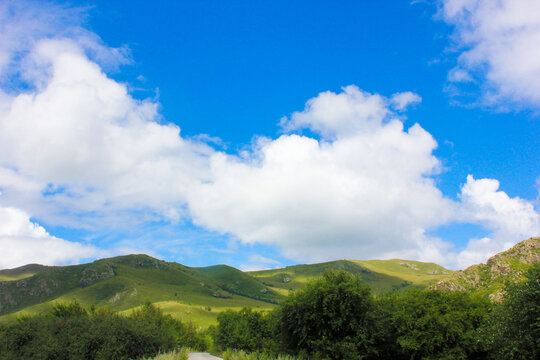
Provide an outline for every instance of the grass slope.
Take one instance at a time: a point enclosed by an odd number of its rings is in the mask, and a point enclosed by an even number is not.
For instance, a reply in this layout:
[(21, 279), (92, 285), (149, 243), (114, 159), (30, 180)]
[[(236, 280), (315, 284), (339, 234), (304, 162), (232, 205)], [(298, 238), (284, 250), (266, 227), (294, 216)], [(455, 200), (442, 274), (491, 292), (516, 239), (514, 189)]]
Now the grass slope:
[(282, 295), (270, 289), (261, 282), (256, 279), (237, 269), (226, 265), (217, 265), (213, 266), (198, 268), (193, 268), (216, 282), (221, 289), (228, 291), (229, 293), (236, 294), (258, 300), (274, 303), (278, 303), (283, 297)]
[(32, 276), (40, 272), (44, 271), (50, 267), (38, 264), (29, 264), (17, 268), (0, 270), (0, 281), (11, 281), (24, 279)]
[(454, 272), (443, 267), (433, 263), (426, 263), (417, 261), (396, 259), (389, 260), (350, 260), (372, 271), (402, 279), (418, 286), (428, 286), (449, 276)]
[[(357, 275), (370, 286), (375, 294), (401, 289), (413, 286), (423, 287), (451, 272), (435, 264), (428, 264), (411, 261), (406, 262), (410, 264), (415, 264), (414, 268), (400, 265), (401, 260), (376, 260), (368, 261), (346, 260), (334, 261), (316, 264), (290, 266), (285, 268), (250, 272), (249, 274), (257, 278), (270, 287), (285, 294), (289, 291), (301, 288), (310, 280), (320, 276), (326, 269), (341, 269), (351, 273)], [(437, 272), (436, 275), (430, 272)], [(421, 269), (417, 272), (416, 268)]]
[[(191, 268), (180, 264), (161, 261), (145, 255), (130, 255), (119, 257), (99, 260), (93, 263), (80, 265), (50, 268), (26, 279), (0, 283), (0, 314), (14, 314), (15, 316), (40, 312), (56, 302), (77, 301), (86, 306), (95, 305), (109, 308), (116, 311), (125, 311), (136, 307), (148, 300), (163, 305), (166, 312), (169, 308), (174, 315), (192, 314), (192, 320), (215, 321), (218, 312), (224, 309), (246, 306), (257, 308), (270, 308), (283, 297), (270, 290), (247, 274), (233, 268), (225, 267), (215, 268)], [(185, 307), (195, 306), (202, 309), (215, 308), (214, 312), (205, 310), (204, 317), (198, 311), (183, 311)]]

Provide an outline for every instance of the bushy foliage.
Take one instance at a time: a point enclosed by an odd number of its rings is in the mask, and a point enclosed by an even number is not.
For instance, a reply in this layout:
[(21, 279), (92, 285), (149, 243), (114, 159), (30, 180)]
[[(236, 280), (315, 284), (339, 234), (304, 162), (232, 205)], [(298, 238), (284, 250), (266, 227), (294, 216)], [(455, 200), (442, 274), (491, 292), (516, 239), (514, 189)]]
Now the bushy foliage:
[(369, 287), (361, 282), (359, 278), (343, 271), (326, 271), (321, 278), (308, 284), (305, 288), (290, 295), (282, 304), (279, 311), (279, 330), (282, 336), (282, 342), (284, 349), (294, 354), (309, 353), (313, 358), (330, 359), (364, 359), (374, 354), (373, 340), (372, 336), (374, 327), (372, 316), (374, 304)]
[(510, 283), (506, 285), (503, 302), (499, 308), (494, 312), (484, 337), (490, 342), (493, 349), (492, 357), (496, 359), (510, 359), (523, 360), (540, 358), (540, 264), (536, 263), (525, 275), (526, 281), (519, 283)]
[(252, 352), (258, 350), (272, 351), (276, 348), (273, 339), (273, 323), (271, 314), (258, 312), (248, 308), (244, 308), (239, 311), (234, 311), (228, 310), (222, 313), (218, 317), (218, 325), (215, 330), (214, 335), (215, 343), (217, 347), (223, 350), (228, 349), (239, 349)]
[(224, 360), (304, 360), (297, 357), (289, 355), (283, 354), (275, 355), (264, 352), (253, 352), (249, 353), (242, 350), (231, 350), (229, 349), (221, 355)]
[(164, 314), (150, 303), (146, 303), (143, 307), (126, 317), (103, 309), (97, 310), (91, 308), (89, 312), (77, 303), (55, 305), (48, 314), (38, 316), (21, 318), (14, 324), (5, 328), (2, 335), (2, 342), (0, 346), (0, 358), (5, 360), (14, 359), (41, 359), (45, 360), (80, 359), (118, 359), (139, 358), (146, 355), (154, 355), (162, 351), (168, 351), (176, 347), (178, 339), (189, 337), (186, 333), (192, 331), (183, 324)]
[(485, 358), (487, 351), (487, 345), (480, 341), (479, 330), (487, 318), (491, 305), (486, 298), (472, 296), (468, 293), (427, 290), (417, 290), (398, 295), (387, 296), (379, 300), (378, 342), (379, 358), (408, 359), (466, 359)]

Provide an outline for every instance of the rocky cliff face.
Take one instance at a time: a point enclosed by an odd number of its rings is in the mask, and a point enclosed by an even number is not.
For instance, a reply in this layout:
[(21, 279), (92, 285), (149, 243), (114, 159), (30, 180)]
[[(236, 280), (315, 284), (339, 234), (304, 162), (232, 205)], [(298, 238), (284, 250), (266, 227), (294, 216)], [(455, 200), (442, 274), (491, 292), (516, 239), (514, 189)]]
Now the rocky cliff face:
[(449, 278), (441, 281), (431, 287), (432, 289), (452, 291), (469, 291), (474, 290), (486, 294), (493, 301), (501, 301), (503, 294), (502, 290), (506, 281), (520, 281), (523, 277), (523, 273), (530, 265), (540, 261), (540, 237), (532, 237), (517, 244), (509, 250), (499, 253), (488, 259), (486, 264), (480, 264), (471, 266), (464, 270), (457, 271)]

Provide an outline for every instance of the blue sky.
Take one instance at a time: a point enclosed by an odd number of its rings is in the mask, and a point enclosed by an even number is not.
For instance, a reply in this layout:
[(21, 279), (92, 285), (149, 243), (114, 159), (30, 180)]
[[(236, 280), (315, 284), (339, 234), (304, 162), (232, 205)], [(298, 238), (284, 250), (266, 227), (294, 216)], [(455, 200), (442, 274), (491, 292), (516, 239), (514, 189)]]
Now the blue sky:
[(0, 241), (14, 253), (0, 268), (35, 262), (62, 264), (123, 253), (147, 252), (161, 258), (196, 266), (224, 263), (243, 268), (261, 268), (340, 258), (413, 258), (459, 268), (482, 260), (522, 239), (539, 234), (540, 110), (540, 16), (530, 15), (530, 1), (500, 2), (500, 6), (477, 0), (355, 2), (351, 1), (195, 2), (137, 1), (3, 2), (0, 13), (0, 132), (0, 219)]

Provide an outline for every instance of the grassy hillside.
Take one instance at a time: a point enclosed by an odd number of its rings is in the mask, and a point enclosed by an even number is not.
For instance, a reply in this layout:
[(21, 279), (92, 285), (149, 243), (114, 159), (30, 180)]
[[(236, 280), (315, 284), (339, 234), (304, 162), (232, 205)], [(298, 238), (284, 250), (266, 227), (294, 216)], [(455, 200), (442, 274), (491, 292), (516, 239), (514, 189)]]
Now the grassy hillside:
[(249, 274), (257, 278), (270, 287), (284, 294), (289, 291), (301, 288), (311, 279), (318, 277), (327, 269), (341, 269), (357, 275), (371, 287), (374, 293), (378, 294), (410, 287), (423, 287), (439, 279), (446, 277), (451, 271), (434, 264), (421, 263), (413, 261), (391, 260), (372, 260), (368, 261), (348, 260), (340, 260), (316, 264), (290, 266), (286, 268), (251, 272)]
[(244, 306), (265, 310), (273, 308), (289, 291), (302, 288), (308, 280), (318, 277), (327, 269), (341, 269), (360, 276), (377, 293), (428, 285), (433, 279), (445, 277), (449, 271), (434, 264), (398, 260), (378, 261), (357, 261), (341, 260), (318, 264), (290, 266), (286, 268), (246, 273), (232, 267), (224, 265), (194, 268), (171, 262), (166, 262), (144, 255), (130, 255), (98, 260), (93, 263), (69, 266), (48, 267), (39, 265), (30, 265), (16, 269), (0, 271), (4, 281), (0, 281), (0, 319), (8, 320), (24, 314), (38, 313), (55, 303), (75, 300), (86, 306), (94, 305), (122, 312), (128, 312), (144, 303), (148, 299), (176, 318), (186, 321), (192, 321), (203, 327), (215, 323), (218, 314), (226, 309), (238, 309)]
[(488, 259), (485, 264), (479, 264), (471, 266), (462, 271), (457, 271), (449, 277), (432, 286), (433, 289), (447, 290), (452, 291), (476, 291), (489, 297), (494, 301), (499, 301), (503, 295), (502, 290), (506, 281), (516, 282), (523, 280), (523, 273), (534, 263), (540, 262), (540, 237), (532, 237), (517, 244), (509, 250), (499, 253)]
[(194, 268), (194, 270), (198, 271), (216, 282), (220, 288), (230, 293), (244, 296), (250, 298), (272, 303), (277, 303), (284, 297), (277, 292), (270, 289), (261, 282), (256, 279), (237, 269), (226, 265), (216, 265), (212, 266), (199, 268)]
[(425, 263), (417, 261), (396, 259), (392, 259), (390, 260), (351, 260), (354, 262), (374, 272), (376, 272), (399, 278), (419, 286), (427, 286), (450, 276), (454, 272), (443, 267), (433, 263)]
[(0, 281), (11, 281), (18, 280), (30, 277), (49, 268), (50, 267), (42, 265), (36, 264), (29, 264), (17, 268), (11, 269), (0, 270)]
[[(23, 309), (27, 311), (39, 310), (43, 304), (58, 301), (76, 300), (85, 305), (96, 305), (109, 307), (114, 310), (126, 310), (140, 305), (147, 299), (153, 302), (174, 301), (185, 304), (195, 304), (206, 307), (269, 306), (268, 301), (277, 302), (282, 296), (267, 289), (263, 295), (259, 289), (249, 286), (237, 286), (234, 293), (225, 290), (235, 285), (253, 282), (251, 277), (239, 271), (229, 283), (223, 278), (214, 281), (212, 271), (191, 268), (175, 263), (169, 263), (155, 259), (145, 255), (130, 255), (121, 257), (99, 260), (89, 264), (50, 268), (29, 278), (15, 281), (0, 282), (0, 314), (7, 314)], [(260, 294), (259, 298), (264, 300), (255, 299)], [(259, 284), (262, 290), (263, 285)]]

